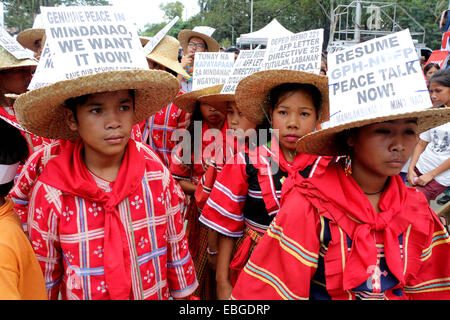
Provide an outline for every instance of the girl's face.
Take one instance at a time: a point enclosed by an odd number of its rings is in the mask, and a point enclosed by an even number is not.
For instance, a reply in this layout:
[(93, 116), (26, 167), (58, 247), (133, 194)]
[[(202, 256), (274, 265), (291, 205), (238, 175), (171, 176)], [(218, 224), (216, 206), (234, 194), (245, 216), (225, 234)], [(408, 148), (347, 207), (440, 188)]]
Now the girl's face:
[(368, 174), (370, 176), (384, 177), (398, 175), (412, 154), (418, 140), (417, 130), (418, 131), (417, 121), (414, 119), (401, 119), (373, 124), (361, 127), (355, 135), (347, 139), (348, 145), (353, 148), (352, 159), (352, 170), (354, 175)]
[(238, 110), (235, 102), (234, 102), (229, 101), (227, 105), (227, 117), (228, 127), (233, 130), (236, 130), (241, 129), (243, 129), (235, 132), (237, 133), (245, 133), (247, 130), (256, 128), (256, 124), (250, 121), (242, 115), (242, 113)]
[(76, 111), (77, 120), (75, 120), (72, 112), (68, 109), (68, 123), (71, 130), (78, 132), (84, 144), (85, 154), (93, 154), (97, 157), (104, 159), (122, 155), (128, 142), (134, 122), (134, 113), (133, 98), (128, 90), (120, 90), (111, 92), (92, 94), (89, 95), (85, 103), (77, 106)]
[(443, 85), (437, 82), (430, 82), (429, 89), (431, 99), (434, 106), (439, 105), (439, 106), (448, 105), (450, 102), (450, 88)]
[(439, 70), (435, 67), (431, 67), (426, 73), (425, 76), (427, 80), (431, 80), (430, 79), (435, 72)]
[(281, 95), (271, 115), (272, 117), (272, 125), (273, 129), (278, 129), (278, 135), (275, 130), (275, 134), (277, 134), (281, 149), (295, 151), (297, 140), (309, 133), (314, 131), (318, 122), (318, 116), (311, 97), (309, 94), (302, 91), (294, 91), (296, 92)]
[(219, 129), (221, 128), (224, 122), (225, 118), (225, 116), (211, 105), (205, 103), (201, 103), (200, 106), (200, 110), (204, 120), (206, 121), (209, 127)]

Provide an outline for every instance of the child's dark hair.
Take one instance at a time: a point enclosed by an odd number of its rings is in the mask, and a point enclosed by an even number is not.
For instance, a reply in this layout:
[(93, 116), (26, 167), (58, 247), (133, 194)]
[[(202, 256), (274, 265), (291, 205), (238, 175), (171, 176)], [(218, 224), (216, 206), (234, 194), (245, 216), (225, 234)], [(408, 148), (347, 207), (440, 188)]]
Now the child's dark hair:
[[(24, 163), (28, 157), (29, 151), (27, 143), (25, 139), (22, 135), (20, 131), (16, 128), (2, 120), (0, 120), (0, 137), (3, 137), (0, 140), (0, 165), (9, 165), (17, 163)], [(12, 181), (4, 184), (0, 184), (0, 197), (6, 197), (10, 191), (14, 185), (14, 179)]]
[(438, 70), (440, 70), (440, 66), (438, 64), (434, 63), (430, 63), (428, 64), (424, 67), (423, 72), (425, 74), (432, 68), (434, 67), (435, 68)]
[[(80, 96), (76, 97), (67, 99), (64, 103), (63, 106), (68, 109), (71, 110), (74, 115), (75, 121), (78, 122), (76, 110), (77, 106), (82, 105), (86, 102), (90, 94)], [(135, 105), (135, 92), (133, 89), (129, 89), (131, 90), (128, 90), (132, 98), (133, 102), (133, 109)]]
[(358, 133), (360, 128), (359, 127), (355, 127), (353, 128), (347, 129), (340, 132), (336, 134), (335, 141), (335, 145), (338, 150), (338, 154), (340, 155), (351, 156), (352, 150), (352, 148), (348, 145), (347, 140), (349, 137), (356, 136)]
[[(192, 154), (194, 151), (195, 140), (201, 139), (200, 140), (200, 145), (201, 145), (203, 137), (202, 136), (198, 137), (197, 138), (194, 134), (194, 130), (195, 122), (198, 121), (204, 121), (203, 115), (202, 115), (199, 101), (196, 101), (196, 104), (190, 120), (189, 124), (186, 129), (186, 133), (188, 133), (190, 137), (190, 149)], [(188, 149), (182, 148), (186, 151)], [(182, 143), (184, 144), (184, 140)]]
[(321, 107), (322, 101), (322, 97), (321, 93), (317, 87), (311, 84), (293, 83), (284, 83), (279, 85), (271, 90), (268, 97), (270, 106), (273, 111), (279, 102), (279, 99), (286, 94), (290, 95), (298, 91), (300, 91), (308, 94), (311, 96), (316, 112), (318, 118), (320, 118)]
[(441, 69), (437, 71), (436, 71), (433, 75), (429, 80), (430, 83), (435, 82), (436, 82), (446, 87), (450, 87), (450, 69)]

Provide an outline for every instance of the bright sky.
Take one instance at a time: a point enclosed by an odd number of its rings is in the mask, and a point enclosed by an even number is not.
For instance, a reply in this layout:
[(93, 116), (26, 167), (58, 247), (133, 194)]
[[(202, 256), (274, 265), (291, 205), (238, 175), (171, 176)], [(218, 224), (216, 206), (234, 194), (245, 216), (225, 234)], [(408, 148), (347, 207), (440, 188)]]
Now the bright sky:
[[(159, 4), (165, 4), (178, 1), (176, 0), (109, 0), (109, 3), (120, 8), (123, 12), (127, 14), (130, 20), (135, 22), (138, 29), (143, 29), (146, 23), (158, 23), (164, 21), (163, 17), (164, 15), (163, 11), (159, 9)], [(184, 10), (182, 19), (185, 20), (199, 12), (198, 0), (179, 0), (184, 6)]]

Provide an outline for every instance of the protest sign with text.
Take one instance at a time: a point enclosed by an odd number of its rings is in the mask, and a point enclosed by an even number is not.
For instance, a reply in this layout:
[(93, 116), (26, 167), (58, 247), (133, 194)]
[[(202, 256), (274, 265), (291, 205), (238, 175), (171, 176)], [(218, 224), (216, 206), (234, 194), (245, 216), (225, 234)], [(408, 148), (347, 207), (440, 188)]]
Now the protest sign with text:
[(330, 120), (329, 125), (336, 125), (377, 115), (396, 114), (406, 111), (416, 111), (432, 106), (431, 102), (420, 64), (409, 30), (404, 30), (393, 34), (371, 40), (328, 55), (328, 69), (330, 104)]
[(263, 70), (282, 69), (297, 70), (319, 74), (320, 70), (323, 39), (323, 29), (318, 29), (298, 33), (291, 35), (287, 35), (268, 39), (265, 58), (263, 64)]
[(81, 76), (112, 70), (141, 69), (149, 69), (136, 29), (127, 20), (123, 12), (112, 6), (97, 6), (95, 7), (41, 7), (42, 15), (46, 30), (46, 34), (49, 45), (50, 51), (54, 53), (53, 62), (55, 72), (63, 72), (63, 79), (70, 79)]
[(195, 54), (193, 78), (193, 90), (197, 90), (216, 85), (224, 84), (231, 73), (234, 65), (234, 53), (208, 52), (196, 52)]
[(15, 39), (2, 27), (0, 27), (0, 46), (2, 47), (15, 57), (15, 58), (20, 60), (25, 59), (33, 59), (33, 52), (24, 48), (19, 42)]
[(146, 55), (150, 54), (153, 50), (159, 43), (167, 33), (175, 24), (179, 19), (178, 15), (162, 29), (153, 37), (149, 39), (148, 43), (144, 46), (144, 51), (145, 55)]
[(241, 50), (238, 57), (235, 62), (234, 67), (223, 88), (221, 92), (223, 94), (234, 94), (237, 86), (242, 79), (252, 74), (261, 70), (266, 50)]
[(55, 82), (64, 80), (63, 74), (54, 72), (54, 68), (53, 59), (54, 54), (51, 53), (48, 43), (48, 41), (46, 41), (43, 48), (39, 61), (39, 62), (31, 81), (28, 87), (28, 90), (33, 90), (44, 86), (49, 85)]

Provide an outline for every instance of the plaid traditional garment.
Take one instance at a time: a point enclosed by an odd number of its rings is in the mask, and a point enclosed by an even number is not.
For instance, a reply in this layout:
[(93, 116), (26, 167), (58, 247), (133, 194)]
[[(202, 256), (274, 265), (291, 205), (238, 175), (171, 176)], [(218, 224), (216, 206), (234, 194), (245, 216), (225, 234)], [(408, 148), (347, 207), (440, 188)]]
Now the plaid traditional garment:
[(151, 146), (154, 151), (158, 154), (168, 168), (172, 162), (172, 151), (178, 142), (171, 140), (173, 133), (178, 129), (185, 129), (189, 123), (190, 118), (190, 114), (187, 113), (173, 104), (171, 103), (154, 115), (150, 117), (141, 125), (142, 137), (142, 142), (146, 143)]
[[(70, 144), (70, 141), (60, 140), (53, 140), (44, 145), (33, 153), (30, 156), (16, 177), (15, 184), (9, 195), (15, 204), (14, 208), (21, 220), (23, 230), (27, 232), (28, 229), (27, 222), (28, 203), (30, 194), (39, 176), (42, 172), (48, 161), (60, 154), (61, 150), (65, 144)], [(141, 142), (141, 134), (139, 126), (135, 125), (132, 130), (131, 134), (131, 138), (137, 141)]]
[(286, 191), (282, 199), (281, 210), (256, 248), (240, 276), (232, 293), (233, 299), (351, 299), (450, 299), (450, 237), (422, 194), (414, 189), (406, 187), (399, 176), (394, 176), (381, 197), (379, 205), (381, 212), (375, 212), (367, 198), (351, 176), (346, 177), (343, 169), (338, 164), (330, 166), (324, 174), (318, 177), (304, 180), (290, 179), (286, 181)]
[[(132, 286), (126, 298), (135, 299), (167, 299), (171, 296), (177, 298), (188, 296), (197, 288), (194, 268), (189, 252), (179, 208), (179, 192), (169, 172), (155, 156), (153, 152), (142, 144), (130, 140), (127, 152), (134, 151), (133, 161), (142, 159), (145, 170), (141, 179), (132, 183), (131, 193), (115, 207), (122, 226), (121, 232), (111, 236), (121, 238), (125, 263), (129, 271), (127, 279)], [(62, 299), (111, 299), (111, 294), (104, 261), (107, 255), (105, 238), (108, 204), (92, 200), (61, 191), (45, 182), (48, 169), (44, 171), (34, 187), (29, 204), (29, 233), (33, 248), (43, 271), (50, 299), (56, 299), (61, 288)], [(65, 153), (74, 152), (73, 166), (80, 168), (84, 180), (96, 181), (79, 158), (80, 148), (75, 145), (74, 150), (64, 149), (59, 157), (72, 158)], [(128, 176), (119, 171), (119, 177)], [(98, 188), (106, 189), (101, 183)], [(121, 249), (113, 254), (121, 254)], [(121, 170), (126, 166), (122, 164)], [(114, 182), (110, 187), (114, 188)]]

